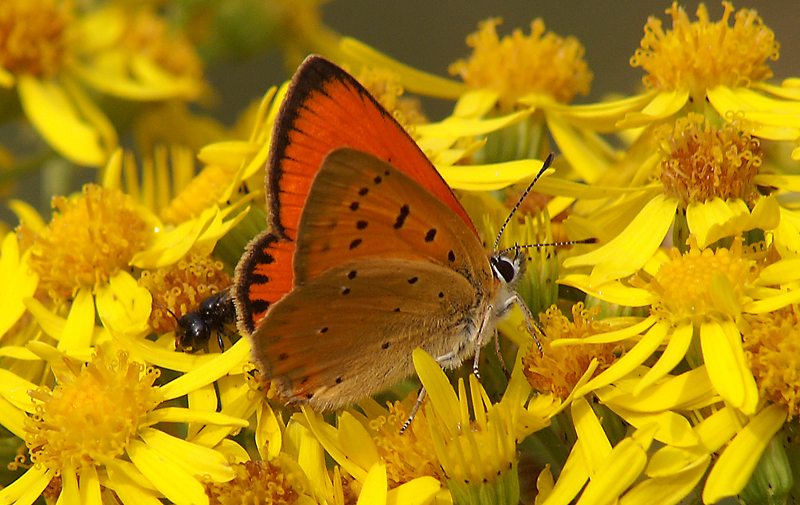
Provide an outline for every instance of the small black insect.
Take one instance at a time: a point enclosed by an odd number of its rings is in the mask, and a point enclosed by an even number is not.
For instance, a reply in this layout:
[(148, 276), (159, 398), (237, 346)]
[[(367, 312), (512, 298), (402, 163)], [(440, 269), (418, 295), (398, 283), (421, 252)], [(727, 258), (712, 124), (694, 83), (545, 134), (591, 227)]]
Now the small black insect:
[(176, 349), (183, 352), (194, 353), (203, 348), (208, 353), (210, 340), (214, 331), (216, 331), (220, 350), (224, 352), (224, 346), (222, 338), (222, 334), (226, 326), (235, 322), (236, 314), (234, 300), (230, 289), (226, 289), (204, 299), (196, 310), (187, 313), (176, 319), (177, 326), (175, 331)]

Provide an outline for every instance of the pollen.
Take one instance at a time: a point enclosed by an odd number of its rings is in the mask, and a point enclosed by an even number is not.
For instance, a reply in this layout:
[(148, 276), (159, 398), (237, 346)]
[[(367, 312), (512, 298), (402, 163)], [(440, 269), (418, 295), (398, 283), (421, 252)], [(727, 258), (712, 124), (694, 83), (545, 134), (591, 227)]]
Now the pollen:
[[(443, 482), (445, 476), (435, 452), (428, 422), (423, 409), (419, 409), (413, 421), (401, 435), (400, 430), (408, 418), (408, 413), (404, 405), (400, 401), (387, 404), (388, 410), (387, 415), (380, 416), (370, 421), (369, 427), (378, 433), (375, 439), (379, 454), (386, 463), (387, 478), (391, 488), (422, 476), (431, 476)], [(415, 392), (412, 399), (416, 399)]]
[(407, 130), (413, 134), (413, 125), (428, 123), (427, 118), (418, 99), (404, 96), (404, 91), (399, 77), (394, 73), (384, 69), (364, 67), (357, 79), (384, 108), (391, 113), (396, 120)]
[(601, 310), (599, 305), (587, 310), (581, 301), (572, 306), (572, 322), (554, 304), (542, 315), (541, 321), (544, 328), (544, 337), (540, 339), (544, 350), (541, 354), (534, 346), (523, 359), (524, 372), (533, 389), (543, 393), (550, 392), (563, 400), (567, 398), (594, 359), (599, 360), (595, 376), (607, 368), (618, 358), (617, 344), (582, 344), (552, 347), (551, 343), (557, 339), (570, 338), (584, 338), (604, 332), (606, 327), (602, 322), (596, 320)]
[(669, 251), (670, 261), (661, 266), (646, 288), (658, 295), (658, 301), (652, 305), (651, 313), (663, 319), (677, 323), (687, 320), (697, 321), (710, 317), (721, 319), (735, 318), (738, 305), (743, 295), (758, 275), (758, 266), (755, 258), (760, 249), (758, 244), (751, 246), (742, 246), (742, 239), (736, 239), (730, 248), (702, 249), (692, 246), (684, 255), (674, 248)]
[[(206, 254), (191, 253), (185, 258), (170, 267), (152, 271), (143, 271), (139, 283), (150, 291), (153, 296), (153, 306), (150, 323), (155, 333), (160, 334), (175, 330), (176, 323), (175, 316), (179, 318), (198, 307), (204, 299), (223, 290), (232, 284), (232, 279), (224, 270), (224, 264)], [(174, 313), (175, 317), (164, 309), (165, 307)]]
[(149, 56), (154, 62), (174, 75), (200, 79), (203, 74), (203, 66), (199, 56), (187, 38), (178, 33), (172, 33), (168, 28), (166, 21), (149, 10), (143, 9), (134, 15), (123, 37), (123, 45), (129, 49), (133, 54), (141, 54)]
[(84, 365), (80, 369), (58, 374), (58, 385), (53, 389), (42, 387), (29, 393), (36, 407), (35, 414), (26, 420), (26, 444), (30, 451), (32, 460), (35, 464), (57, 469), (70, 465), (79, 468), (83, 465), (92, 463), (99, 464), (122, 455), (131, 439), (136, 433), (144, 416), (158, 405), (158, 390), (152, 386), (159, 375), (158, 369), (145, 367), (142, 363), (129, 361), (127, 353), (120, 351), (114, 356), (108, 356), (99, 347), (91, 362)]
[(588, 95), (593, 77), (584, 58), (585, 48), (573, 37), (563, 38), (545, 30), (544, 22), (538, 18), (531, 23), (531, 34), (527, 37), (518, 28), (509, 36), (499, 39), (496, 28), (502, 21), (498, 18), (480, 22), (478, 31), (467, 37), (467, 45), (473, 48), (472, 55), (467, 59), (458, 60), (449, 67), (451, 75), (459, 75), (470, 87), (495, 90), (500, 94), (500, 108), (505, 111), (513, 109), (516, 99), (533, 92), (550, 95), (560, 103), (570, 103), (577, 93)]
[(126, 268), (133, 255), (145, 248), (150, 238), (150, 231), (147, 224), (138, 213), (130, 197), (117, 190), (104, 188), (88, 183), (80, 194), (69, 198), (63, 197), (54, 197), (52, 205), (55, 210), (51, 221), (39, 235), (24, 227), (20, 226), (21, 246), (31, 248), (30, 267), (40, 275), (40, 288), (46, 291), (52, 299), (57, 300), (73, 296), (81, 288), (93, 288), (105, 282), (122, 268)]
[(285, 474), (280, 465), (263, 460), (246, 462), (232, 465), (236, 475), (233, 480), (225, 483), (208, 483), (206, 490), (210, 505), (239, 505), (263, 503), (282, 505), (294, 504), (301, 495), (292, 486), (292, 474)]
[(790, 419), (798, 414), (800, 402), (800, 307), (796, 304), (768, 313), (743, 316), (749, 324), (749, 331), (743, 333), (744, 340), (743, 345), (747, 362), (759, 388), (759, 396), (773, 403), (785, 405)]
[(724, 199), (741, 199), (752, 207), (758, 195), (754, 181), (762, 162), (762, 154), (759, 141), (740, 131), (737, 119), (720, 127), (713, 126), (699, 114), (691, 113), (676, 120), (674, 126), (664, 125), (655, 130), (654, 135), (664, 159), (654, 175), (659, 178), (667, 195), (676, 198), (686, 206), (694, 202), (705, 202), (716, 197)]
[(67, 30), (73, 20), (73, 3), (54, 0), (4, 0), (0, 5), (0, 68), (12, 74), (26, 74), (42, 78), (48, 78), (57, 74), (63, 64), (69, 43)]
[(644, 29), (645, 33), (640, 45), (630, 62), (633, 67), (640, 67), (648, 73), (643, 80), (648, 89), (669, 90), (686, 90), (697, 102), (705, 99), (705, 90), (721, 85), (731, 87), (748, 86), (752, 83), (766, 80), (773, 75), (766, 61), (779, 58), (779, 45), (775, 40), (774, 33), (764, 25), (755, 10), (742, 9), (735, 14), (733, 27), (728, 24), (734, 10), (732, 3), (725, 1), (722, 19), (718, 22), (710, 22), (708, 12), (703, 2), (697, 7), (697, 22), (691, 22), (684, 9), (675, 2), (665, 13), (672, 15), (672, 30), (663, 31), (660, 19), (649, 17)]

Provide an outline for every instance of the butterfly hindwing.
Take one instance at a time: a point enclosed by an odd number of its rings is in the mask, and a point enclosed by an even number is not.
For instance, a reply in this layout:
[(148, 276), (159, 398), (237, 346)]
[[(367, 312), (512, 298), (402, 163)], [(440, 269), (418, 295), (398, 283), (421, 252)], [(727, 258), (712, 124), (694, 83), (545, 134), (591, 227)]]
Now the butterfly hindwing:
[(339, 407), (384, 390), (413, 373), (412, 352), (418, 346), (437, 358), (451, 351), (465, 357), (473, 353), (475, 343), (464, 336), (477, 331), (475, 322), (486, 309), (481, 297), (464, 277), (452, 270), (426, 261), (398, 259), (362, 259), (339, 266), (296, 288), (273, 306), (262, 324), (253, 336), (253, 356), (266, 376), (272, 380), (282, 398), (290, 403), (306, 403), (323, 410)]
[(389, 164), (369, 154), (343, 147), (327, 155), (309, 192), (299, 228), (294, 265), (295, 283), (302, 284), (345, 262), (355, 261), (362, 258), (396, 258), (431, 262), (457, 272), (474, 285), (486, 284), (492, 276), (486, 253), (477, 237), (454, 212), (416, 182)]

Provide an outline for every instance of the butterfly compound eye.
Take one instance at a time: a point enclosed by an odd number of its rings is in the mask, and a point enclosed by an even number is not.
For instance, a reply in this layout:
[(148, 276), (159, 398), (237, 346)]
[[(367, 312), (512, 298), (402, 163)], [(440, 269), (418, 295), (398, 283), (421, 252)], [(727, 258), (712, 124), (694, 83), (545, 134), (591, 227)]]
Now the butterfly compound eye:
[(503, 279), (507, 284), (513, 281), (516, 273), (516, 269), (511, 261), (503, 257), (492, 257), (490, 261), (495, 275), (495, 277)]

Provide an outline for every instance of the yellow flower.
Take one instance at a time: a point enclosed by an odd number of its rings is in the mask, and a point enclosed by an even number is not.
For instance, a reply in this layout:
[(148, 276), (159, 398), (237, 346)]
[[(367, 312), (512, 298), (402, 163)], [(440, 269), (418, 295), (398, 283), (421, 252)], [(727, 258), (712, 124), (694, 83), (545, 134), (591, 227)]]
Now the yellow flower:
[(459, 60), (450, 66), (449, 70), (452, 75), (459, 75), (470, 88), (494, 90), (498, 95), (498, 105), (501, 110), (513, 110), (519, 98), (532, 93), (549, 95), (559, 103), (569, 103), (576, 94), (588, 95), (592, 76), (584, 59), (584, 47), (573, 37), (562, 38), (551, 32), (546, 33), (543, 20), (538, 18), (531, 23), (531, 35), (526, 37), (518, 28), (509, 36), (499, 39), (495, 28), (503, 21), (495, 17), (479, 24), (479, 31), (467, 37), (467, 45), (473, 47), (473, 53), (468, 60)]
[(184, 42), (167, 38), (163, 20), (143, 9), (132, 16), (120, 8), (108, 7), (93, 13), (76, 17), (72, 2), (56, 0), (9, 0), (0, 7), (0, 75), (0, 86), (7, 89), (16, 88), (22, 108), (27, 118), (49, 144), (62, 155), (75, 163), (91, 166), (103, 166), (117, 145), (117, 135), (111, 122), (91, 98), (85, 85), (108, 95), (134, 101), (150, 101), (171, 98), (196, 99), (202, 88), (199, 61), (192, 48)]
[[(599, 305), (587, 310), (580, 301), (572, 307), (572, 321), (563, 315), (555, 305), (550, 308), (540, 318), (544, 331), (541, 340), (543, 351), (541, 355), (535, 346), (530, 345), (522, 359), (525, 374), (533, 389), (541, 393), (552, 393), (564, 402), (570, 397), (576, 386), (608, 368), (616, 359), (615, 352), (617, 345), (610, 343), (598, 345), (583, 344), (557, 347), (552, 346), (553, 342), (563, 338), (578, 340), (604, 332), (608, 327), (596, 319), (601, 309)], [(587, 372), (591, 367), (592, 372), (586, 377)]]
[(100, 500), (101, 485), (115, 492), (124, 501), (143, 501), (165, 496), (174, 503), (209, 503), (202, 482), (206, 479), (224, 483), (235, 476), (223, 455), (210, 448), (182, 440), (152, 426), (158, 423), (198, 421), (232, 428), (246, 427), (248, 422), (215, 412), (207, 413), (176, 407), (158, 407), (177, 391), (168, 384), (159, 388), (152, 385), (160, 373), (128, 358), (127, 352), (99, 349), (88, 363), (82, 364), (48, 346), (38, 345), (31, 348), (49, 361), (58, 379), (56, 388), (37, 387), (20, 379), (4, 381), (5, 387), (25, 387), (30, 390), (30, 400), (19, 399), (13, 410), (5, 410), (1, 422), (18, 436), (25, 439), (34, 465), (21, 477), (0, 492), (0, 500), (6, 503), (29, 502), (42, 491), (57, 474), (61, 477), (60, 502), (79, 504), (85, 499)]
[[(762, 157), (758, 141), (738, 131), (734, 126), (714, 127), (700, 115), (692, 114), (676, 120), (674, 128), (664, 127), (656, 131), (660, 149), (649, 162), (661, 184), (647, 187), (639, 194), (620, 198), (613, 204), (595, 212), (592, 231), (602, 241), (608, 242), (587, 254), (566, 259), (564, 267), (592, 266), (591, 283), (596, 286), (610, 278), (626, 276), (641, 268), (652, 256), (665, 238), (670, 227), (674, 226), (674, 246), (683, 249), (690, 237), (702, 248), (726, 237), (734, 237), (743, 232), (756, 229), (767, 233), (776, 230), (773, 236), (780, 251), (786, 251), (796, 243), (789, 238), (793, 212), (786, 204), (779, 204), (778, 196), (793, 191), (798, 177), (764, 175), (757, 173)], [(756, 188), (770, 180), (777, 184), (775, 193), (764, 197)]]
[[(705, 362), (712, 384), (725, 401), (750, 415), (755, 412), (760, 397), (753, 376), (747, 366), (742, 345), (742, 334), (737, 324), (743, 314), (763, 314), (797, 302), (800, 298), (800, 293), (795, 284), (799, 278), (792, 270), (796, 260), (767, 260), (767, 251), (761, 246), (742, 246), (742, 239), (736, 239), (730, 248), (702, 249), (695, 247), (683, 254), (674, 249), (668, 253), (658, 253), (645, 267), (641, 274), (627, 282), (613, 281), (591, 287), (589, 276), (573, 274), (566, 277), (561, 282), (575, 286), (601, 299), (630, 306), (650, 305), (650, 316), (628, 328), (583, 339), (581, 343), (620, 342), (633, 338), (637, 341), (624, 357), (581, 389), (578, 395), (611, 383), (633, 371), (666, 342), (666, 347), (657, 361), (639, 383), (638, 392), (668, 373), (685, 357), (693, 367)], [(562, 345), (571, 341), (562, 340), (557, 343)]]
[(413, 353), (415, 367), (431, 401), (425, 406), (428, 426), (439, 463), (444, 471), (447, 485), (455, 505), (479, 502), (515, 504), (519, 502), (520, 491), (517, 468), (517, 444), (529, 435), (547, 426), (550, 413), (550, 407), (540, 410), (533, 408), (535, 402), (525, 409), (531, 389), (522, 376), (520, 366), (515, 366), (515, 371), (500, 402), (493, 404), (474, 375), (470, 375), (470, 393), (466, 391), (463, 379), (459, 380), (457, 395), (440, 366), (420, 348)]

